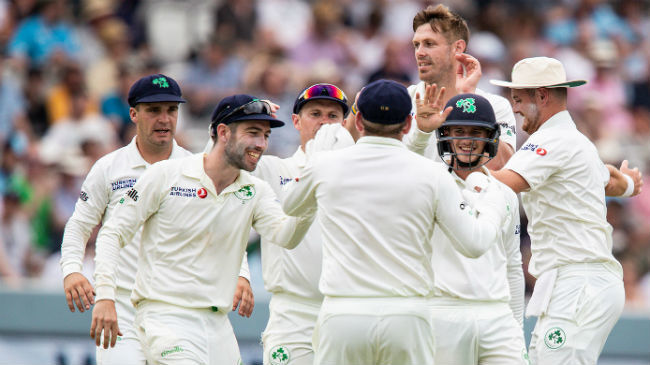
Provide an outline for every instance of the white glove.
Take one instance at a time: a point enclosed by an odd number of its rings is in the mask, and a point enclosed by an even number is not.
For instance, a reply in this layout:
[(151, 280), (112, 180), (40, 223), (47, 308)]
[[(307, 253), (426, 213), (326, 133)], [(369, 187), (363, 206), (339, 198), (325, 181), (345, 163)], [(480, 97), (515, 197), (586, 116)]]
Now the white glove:
[(339, 123), (333, 124), (326, 124), (321, 127), (314, 138), (308, 141), (305, 147), (305, 151), (307, 158), (318, 152), (334, 150), (354, 145), (354, 140), (347, 130)]

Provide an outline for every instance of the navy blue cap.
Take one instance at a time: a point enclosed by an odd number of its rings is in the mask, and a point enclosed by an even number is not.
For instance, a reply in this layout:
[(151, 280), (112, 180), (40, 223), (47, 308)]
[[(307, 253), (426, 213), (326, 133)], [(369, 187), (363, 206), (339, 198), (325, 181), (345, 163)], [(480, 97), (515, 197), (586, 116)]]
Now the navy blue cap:
[(136, 104), (141, 103), (166, 102), (175, 102), (184, 103), (187, 101), (181, 97), (181, 89), (175, 80), (162, 74), (155, 74), (143, 77), (134, 83), (129, 90), (128, 98), (128, 102), (131, 107), (135, 107)]
[(403, 85), (391, 80), (380, 79), (371, 83), (364, 87), (359, 96), (357, 103), (358, 109), (364, 119), (370, 122), (387, 125), (403, 123), (410, 113), (412, 108), (411, 99), (406, 89)]
[(466, 93), (457, 95), (451, 98), (446, 104), (445, 109), (451, 106), (453, 109), (448, 116), (441, 127), (458, 125), (477, 126), (494, 130), (498, 128), (493, 108), (487, 99), (477, 94)]
[[(211, 124), (229, 124), (234, 122), (255, 120), (270, 121), (270, 128), (282, 127), (285, 123), (271, 116), (271, 110), (268, 104), (253, 96), (245, 94), (236, 94), (222, 99), (212, 113), (211, 120)], [(242, 107), (255, 101), (259, 101), (264, 104), (257, 105), (264, 109), (251, 108), (249, 111)]]

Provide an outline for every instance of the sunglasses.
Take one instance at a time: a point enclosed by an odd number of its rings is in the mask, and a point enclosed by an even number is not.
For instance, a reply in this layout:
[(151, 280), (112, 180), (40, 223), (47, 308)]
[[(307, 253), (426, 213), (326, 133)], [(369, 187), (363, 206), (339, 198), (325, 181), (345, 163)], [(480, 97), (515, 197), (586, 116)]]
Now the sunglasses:
[(233, 115), (240, 112), (245, 115), (258, 114), (262, 114), (271, 115), (272, 111), (270, 105), (266, 101), (255, 99), (251, 101), (234, 109), (224, 116), (222, 118), (219, 114), (213, 121), (214, 123), (226, 120)]
[(343, 91), (334, 85), (330, 84), (326, 84), (316, 84), (311, 86), (304, 90), (302, 94), (298, 98), (299, 102), (301, 102), (317, 96), (327, 96), (335, 98), (347, 103), (347, 97)]

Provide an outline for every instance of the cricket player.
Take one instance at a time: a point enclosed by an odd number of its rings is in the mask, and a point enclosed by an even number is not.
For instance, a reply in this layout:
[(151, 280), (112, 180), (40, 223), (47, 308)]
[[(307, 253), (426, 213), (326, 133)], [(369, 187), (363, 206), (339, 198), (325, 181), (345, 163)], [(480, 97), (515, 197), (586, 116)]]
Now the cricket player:
[[(105, 156), (96, 162), (85, 180), (73, 214), (66, 225), (61, 248), (62, 256), (60, 263), (64, 279), (64, 288), (70, 310), (74, 311), (75, 302), (80, 311), (88, 310), (94, 302), (94, 291), (91, 284), (81, 273), (85, 246), (92, 231), (97, 224), (106, 221), (112, 214), (117, 203), (125, 191), (132, 187), (143, 172), (152, 164), (159, 161), (190, 156), (190, 152), (177, 145), (174, 137), (177, 121), (179, 103), (184, 103), (180, 88), (174, 79), (161, 74), (154, 74), (142, 78), (132, 85), (128, 97), (131, 119), (136, 124), (137, 134), (128, 145)], [(131, 243), (119, 252), (120, 269), (116, 279), (116, 306), (122, 332), (115, 348), (107, 349), (98, 346), (96, 355), (98, 364), (144, 364), (146, 360), (133, 325), (135, 310), (130, 300), (136, 274), (137, 256), (141, 233), (137, 231)], [(250, 288), (248, 266), (244, 257), (233, 309), (241, 302), (239, 314), (249, 316), (253, 308), (253, 294)]]
[[(269, 307), (270, 311), (268, 323), (262, 337), (264, 352), (263, 358), (264, 364), (277, 364), (312, 365), (314, 360), (312, 345), (313, 331), (323, 298), (317, 287), (321, 272), (322, 248), (322, 235), (319, 225), (312, 225), (299, 246), (292, 250), (288, 250), (263, 237), (261, 247), (262, 268), (265, 287), (272, 295)], [(253, 175), (267, 182), (272, 188), (280, 201), (284, 201), (286, 190), (282, 188), (298, 177), (307, 160), (306, 147), (307, 143), (319, 143), (323, 136), (317, 141), (312, 140), (322, 126), (332, 124), (340, 125), (348, 113), (347, 97), (341, 89), (332, 84), (321, 83), (305, 88), (295, 100), (292, 117), (294, 127), (300, 132), (301, 144), (292, 156), (284, 159), (269, 155), (262, 157)], [(342, 136), (339, 145), (352, 145), (354, 142), (344, 129), (337, 135)], [(328, 148), (338, 148), (328, 144)]]
[(251, 227), (273, 241), (291, 248), (299, 243), (311, 223), (311, 218), (293, 218), (284, 215), (271, 188), (264, 182), (250, 175), (267, 146), (270, 129), (285, 124), (271, 116), (270, 106), (266, 102), (241, 94), (224, 98), (216, 108), (209, 131), (216, 145), (209, 153), (162, 161), (151, 166), (120, 199), (113, 213), (98, 235), (95, 277), (97, 300), (93, 313), (91, 335), (99, 346), (103, 330), (104, 347), (114, 346), (120, 332), (115, 311), (116, 276), (119, 248), (131, 243), (131, 238), (143, 224), (136, 280), (131, 299), (136, 308), (135, 327), (149, 363), (161, 364), (241, 364), (239, 349), (227, 313), (231, 307), (239, 270)]
[[(501, 224), (497, 240), (486, 253), (477, 258), (467, 258), (454, 249), (442, 229), (436, 226), (431, 243), (433, 248), (432, 266), (435, 277), (435, 296), (433, 302), (436, 348), (435, 365), (509, 364), (526, 365), (528, 357), (523, 334), (524, 282), (519, 232), (520, 226), (518, 198), (512, 190), (492, 177), (485, 164), (497, 155), (500, 131), (492, 107), (487, 99), (477, 94), (459, 94), (448, 101), (447, 106), (453, 109), (440, 128), (436, 130), (439, 156), (449, 167), (449, 172), (460, 189), (473, 189), (464, 181), (472, 172), (480, 172), (500, 190), (507, 208), (506, 219)], [(427, 118), (418, 118), (418, 124), (427, 122)], [(432, 114), (432, 118), (441, 118), (440, 114)], [(430, 100), (425, 100), (424, 105), (428, 105)], [(427, 112), (423, 107), (419, 112)]]
[(639, 193), (642, 185), (641, 175), (638, 169), (629, 169), (625, 161), (619, 169), (601, 162), (596, 147), (577, 128), (566, 108), (567, 88), (586, 84), (585, 80), (567, 80), (563, 65), (556, 59), (543, 57), (521, 59), (512, 69), (512, 82), (491, 80), (493, 84), (510, 88), (514, 112), (523, 116), (523, 128), (530, 136), (524, 145), (515, 153), (502, 170), (493, 172), (493, 176), (521, 194), (523, 206), (528, 217), (532, 255), (528, 271), (537, 278), (533, 294), (526, 310), (526, 315), (539, 316), (528, 348), (531, 364), (595, 364), (608, 335), (622, 312), (625, 298), (621, 266), (612, 254), (612, 228), (606, 220), (605, 196), (631, 196)]
[[(435, 280), (431, 266), (431, 236), (436, 223), (448, 234), (454, 247), (469, 256), (478, 257), (490, 248), (500, 231), (499, 224), (506, 215), (506, 208), (500, 191), (489, 185), (476, 200), (473, 206), (465, 205), (461, 192), (443, 165), (409, 152), (400, 140), (411, 124), (411, 100), (405, 87), (393, 81), (379, 80), (368, 85), (361, 91), (357, 103), (356, 126), (362, 135), (354, 146), (318, 154), (311, 157), (299, 178), (295, 180), (284, 198), (283, 208), (289, 215), (301, 215), (316, 208), (323, 241), (323, 264), (319, 287), (325, 296), (314, 332), (315, 364), (433, 364), (434, 344), (430, 300)], [(438, 111), (442, 103), (438, 98)]]
[[(491, 103), (501, 130), (500, 137), (501, 143), (496, 157), (488, 163), (488, 168), (499, 169), (504, 165), (516, 149), (516, 122), (509, 101), (498, 95), (488, 93), (476, 87), (481, 75), (479, 61), (465, 53), (469, 36), (469, 29), (465, 20), (444, 5), (440, 4), (435, 7), (432, 5), (417, 13), (413, 20), (413, 44), (420, 82), (408, 88), (413, 104), (413, 115), (415, 115), (418, 96), (423, 97), (426, 91), (426, 86), (437, 85), (437, 88), (446, 88), (446, 101), (457, 94), (470, 92), (483, 96)], [(424, 156), (436, 160), (440, 159), (437, 152), (436, 134), (431, 131), (422, 131), (415, 127), (404, 137), (404, 142), (411, 150), (424, 149)]]

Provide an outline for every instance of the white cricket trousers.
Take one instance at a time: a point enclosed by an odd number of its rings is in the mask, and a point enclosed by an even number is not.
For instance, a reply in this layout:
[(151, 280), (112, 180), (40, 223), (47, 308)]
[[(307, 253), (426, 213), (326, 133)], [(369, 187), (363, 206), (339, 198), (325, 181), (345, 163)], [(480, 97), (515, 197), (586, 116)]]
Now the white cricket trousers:
[(592, 263), (566, 265), (558, 268), (558, 273), (546, 313), (539, 317), (533, 332), (529, 349), (531, 365), (553, 365), (560, 364), (583, 365), (595, 365), (610, 332), (622, 313), (625, 297), (621, 272), (610, 264)]
[(263, 365), (314, 365), (314, 353), (312, 345), (312, 339), (322, 300), (312, 300), (284, 293), (273, 293), (269, 306), (269, 319), (265, 330), (262, 335), (263, 350)]
[(135, 308), (131, 302), (130, 298), (131, 290), (118, 288), (116, 292), (116, 299), (115, 304), (119, 328), (123, 335), (118, 337), (115, 347), (106, 349), (100, 346), (96, 350), (96, 359), (98, 365), (146, 365), (146, 358), (134, 327), (135, 315)]
[(321, 308), (314, 333), (315, 365), (412, 365), (433, 364), (433, 357), (435, 352), (430, 299), (415, 297), (367, 298), (340, 298), (326, 297)]
[(436, 348), (434, 365), (528, 365), (528, 355), (526, 349), (523, 330), (516, 320), (508, 303), (489, 301), (472, 301), (453, 298), (433, 298), (433, 304), (434, 327)]
[(161, 302), (145, 300), (139, 303), (136, 310), (135, 327), (143, 347), (149, 365), (157, 364), (166, 365), (178, 364), (225, 365), (242, 365), (237, 341), (227, 315), (224, 311), (207, 308), (198, 309), (183, 307)]

